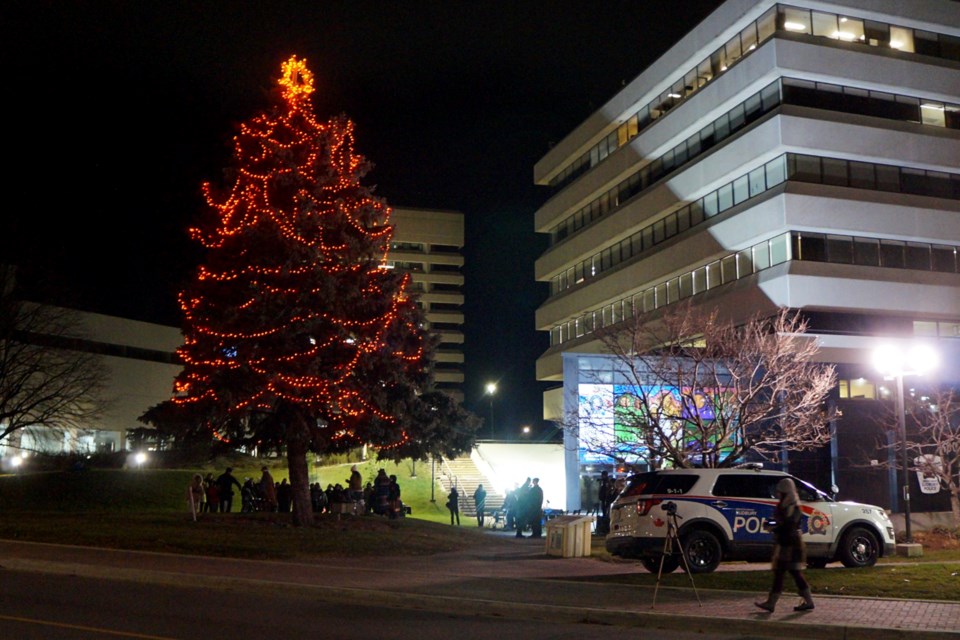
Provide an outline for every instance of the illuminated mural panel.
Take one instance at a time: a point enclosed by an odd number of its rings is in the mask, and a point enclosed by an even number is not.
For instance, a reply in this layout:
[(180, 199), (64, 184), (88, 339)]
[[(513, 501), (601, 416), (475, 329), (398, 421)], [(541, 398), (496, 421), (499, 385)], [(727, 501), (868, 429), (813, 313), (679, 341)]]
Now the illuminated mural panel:
[(705, 437), (699, 433), (700, 427), (714, 421), (718, 410), (730, 411), (734, 405), (731, 391), (725, 388), (705, 389), (659, 385), (580, 384), (578, 405), (579, 433), (578, 457), (581, 464), (613, 465), (616, 457), (632, 464), (646, 463), (649, 456), (648, 446), (639, 439), (643, 437), (655, 437), (638, 427), (644, 423), (646, 415), (655, 415), (669, 438), (684, 441), (687, 449), (692, 451), (691, 461), (696, 465), (700, 451), (705, 444), (709, 450), (730, 450), (733, 443), (718, 443), (719, 436)]

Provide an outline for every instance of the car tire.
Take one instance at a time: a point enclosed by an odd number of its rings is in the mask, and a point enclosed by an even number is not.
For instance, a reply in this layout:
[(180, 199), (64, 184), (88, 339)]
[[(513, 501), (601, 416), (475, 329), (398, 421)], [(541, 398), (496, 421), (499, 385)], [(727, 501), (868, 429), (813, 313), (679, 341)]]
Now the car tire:
[(844, 534), (841, 543), (839, 556), (842, 563), (845, 567), (852, 568), (870, 567), (875, 564), (879, 555), (880, 549), (877, 537), (872, 531), (863, 527), (853, 527)]
[(721, 545), (717, 537), (708, 531), (702, 530), (695, 530), (683, 537), (683, 548), (686, 558), (686, 564), (691, 574), (711, 573), (716, 570), (722, 559), (723, 554)]
[[(643, 567), (649, 572), (654, 574), (667, 573), (672, 573), (679, 567), (680, 559), (677, 555), (659, 556), (643, 556), (640, 560)], [(661, 567), (661, 558), (662, 560), (662, 570)]]

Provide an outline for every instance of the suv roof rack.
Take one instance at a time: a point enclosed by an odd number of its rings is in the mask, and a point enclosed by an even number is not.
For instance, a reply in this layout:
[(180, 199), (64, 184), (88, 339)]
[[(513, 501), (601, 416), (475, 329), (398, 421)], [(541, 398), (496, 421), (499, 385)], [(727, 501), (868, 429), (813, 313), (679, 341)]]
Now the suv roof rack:
[(759, 471), (763, 469), (763, 462), (745, 462), (747, 463), (742, 463), (735, 466), (735, 468), (742, 469), (750, 469), (754, 470)]

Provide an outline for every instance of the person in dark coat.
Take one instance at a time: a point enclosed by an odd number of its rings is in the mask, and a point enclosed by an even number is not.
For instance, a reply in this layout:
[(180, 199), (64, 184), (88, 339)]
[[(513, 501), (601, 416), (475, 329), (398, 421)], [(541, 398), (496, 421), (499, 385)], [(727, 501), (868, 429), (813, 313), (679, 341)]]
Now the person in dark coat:
[(526, 501), (525, 515), (526, 521), (531, 528), (531, 538), (542, 538), (542, 522), (543, 514), (542, 507), (544, 499), (543, 491), (539, 484), (539, 478), (533, 478), (532, 485), (528, 490), (526, 494)]
[(609, 475), (608, 470), (603, 470), (599, 481), (598, 496), (600, 515), (598, 519), (597, 533), (602, 535), (609, 532), (609, 525), (610, 509), (616, 495), (614, 481)]
[(450, 512), (451, 525), (460, 525), (459, 498), (459, 493), (455, 485), (453, 486), (448, 494), (446, 506)]
[(528, 524), (527, 517), (527, 493), (530, 488), (531, 479), (529, 477), (515, 490), (516, 502), (517, 500), (515, 521), (516, 529), (516, 537), (524, 537), (524, 532)]
[(782, 592), (785, 573), (789, 572), (793, 578), (799, 593), (803, 601), (793, 609), (797, 611), (805, 611), (814, 609), (810, 587), (802, 572), (802, 566), (805, 562), (805, 547), (800, 528), (801, 522), (801, 513), (796, 486), (791, 478), (782, 478), (776, 486), (778, 502), (774, 512), (773, 535), (776, 543), (772, 561), (774, 575), (773, 584), (766, 601), (754, 603), (756, 606), (769, 612), (773, 612)]
[(484, 526), (485, 501), (487, 493), (482, 484), (479, 483), (473, 495), (474, 502), (476, 510), (476, 516), (479, 528)]
[(282, 513), (287, 513), (291, 511), (292, 495), (292, 485), (288, 483), (287, 479), (283, 478), (277, 487), (276, 496), (277, 494), (278, 511)]

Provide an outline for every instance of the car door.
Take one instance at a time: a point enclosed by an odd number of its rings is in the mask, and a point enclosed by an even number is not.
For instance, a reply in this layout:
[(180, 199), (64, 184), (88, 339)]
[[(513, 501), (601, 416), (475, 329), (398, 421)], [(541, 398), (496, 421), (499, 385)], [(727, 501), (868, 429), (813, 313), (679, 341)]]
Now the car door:
[(732, 543), (736, 548), (737, 554), (768, 556), (772, 541), (772, 536), (764, 527), (765, 521), (772, 517), (775, 501), (772, 497), (771, 491), (778, 478), (750, 471), (742, 473), (731, 473), (719, 475), (716, 480), (712, 492), (713, 498), (708, 504), (718, 512), (729, 527)]
[(818, 555), (817, 551), (825, 546), (829, 547), (834, 541), (836, 529), (835, 517), (833, 511), (837, 503), (824, 493), (812, 485), (798, 478), (794, 478), (800, 500), (801, 509), (803, 516), (801, 527), (803, 538), (809, 552)]

